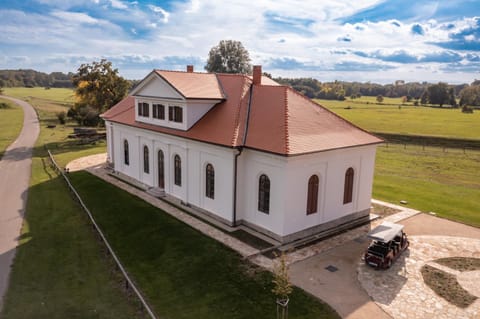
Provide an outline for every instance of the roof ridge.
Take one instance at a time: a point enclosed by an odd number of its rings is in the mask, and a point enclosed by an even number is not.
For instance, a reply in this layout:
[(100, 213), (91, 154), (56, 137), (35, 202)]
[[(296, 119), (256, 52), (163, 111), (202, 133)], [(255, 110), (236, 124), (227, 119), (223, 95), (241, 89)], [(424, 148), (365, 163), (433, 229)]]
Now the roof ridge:
[(285, 153), (287, 153), (288, 154), (290, 150), (289, 135), (289, 117), (290, 117), (288, 105), (288, 91), (286, 87), (284, 89), (285, 111), (284, 109), (285, 115), (284, 113), (285, 137)]
[(211, 74), (213, 75), (217, 73), (203, 72), (199, 72), (195, 71), (191, 72), (178, 70), (172, 70), (158, 69), (154, 69), (154, 71), (165, 72), (179, 73), (196, 74), (203, 74), (207, 75)]
[(321, 108), (339, 119), (356, 128), (368, 134), (377, 138), (383, 142), (384, 140), (362, 128), (358, 126), (344, 118), (332, 111), (320, 104), (316, 102), (302, 94), (291, 87), (288, 87), (288, 89), (295, 94), (299, 96), (313, 104)]

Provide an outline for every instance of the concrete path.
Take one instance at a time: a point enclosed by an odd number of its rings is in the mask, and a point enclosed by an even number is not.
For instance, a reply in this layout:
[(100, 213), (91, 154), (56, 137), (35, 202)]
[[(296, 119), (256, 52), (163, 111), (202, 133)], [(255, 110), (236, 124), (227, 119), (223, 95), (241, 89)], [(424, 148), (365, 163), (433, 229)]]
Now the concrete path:
[(23, 220), (27, 197), (31, 172), (31, 160), (33, 147), (40, 131), (37, 115), (31, 105), (23, 101), (9, 97), (1, 96), (10, 100), (23, 108), (24, 114), (24, 118), (23, 129), (18, 137), (7, 149), (3, 157), (0, 161), (0, 310), (2, 309), (4, 296), (8, 285), (8, 280), (11, 266), (15, 253), (15, 249), (18, 243), (18, 239)]

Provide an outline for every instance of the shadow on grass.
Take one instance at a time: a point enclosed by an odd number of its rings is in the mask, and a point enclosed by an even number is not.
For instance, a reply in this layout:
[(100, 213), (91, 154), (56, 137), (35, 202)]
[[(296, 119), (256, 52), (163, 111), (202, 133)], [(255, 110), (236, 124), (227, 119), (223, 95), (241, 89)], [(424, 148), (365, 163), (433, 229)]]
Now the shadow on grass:
[[(128, 297), (123, 290), (123, 286), (114, 267), (80, 208), (71, 198), (62, 179), (53, 175), (54, 177), (31, 186), (28, 192), (28, 200), (22, 232), (18, 238), (20, 244), (17, 249), (10, 277), (9, 288), (5, 296), (3, 309), (0, 315), (1, 319), (20, 318), (32, 319), (43, 318), (147, 318), (138, 309), (137, 301)], [(0, 255), (0, 263), (13, 257), (14, 249)], [(25, 199), (27, 192), (21, 195)]]
[[(122, 262), (160, 316), (176, 318), (273, 318), (276, 312), (271, 273), (260, 268), (243, 259), (240, 255), (218, 242), (179, 221), (155, 207), (85, 172), (76, 172), (69, 175), (72, 181)], [(327, 305), (320, 302), (296, 287), (290, 298), (289, 318), (338, 318), (337, 314)]]

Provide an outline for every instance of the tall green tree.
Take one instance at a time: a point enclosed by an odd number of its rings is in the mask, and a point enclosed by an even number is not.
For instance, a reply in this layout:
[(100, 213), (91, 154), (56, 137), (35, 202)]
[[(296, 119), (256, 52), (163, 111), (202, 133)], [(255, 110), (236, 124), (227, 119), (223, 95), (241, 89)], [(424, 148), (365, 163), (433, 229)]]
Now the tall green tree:
[(460, 106), (480, 106), (480, 85), (472, 85), (463, 89), (460, 93)]
[(209, 72), (226, 73), (236, 73), (247, 74), (251, 72), (252, 68), (251, 62), (248, 51), (244, 47), (240, 41), (228, 40), (221, 40), (218, 45), (211, 48), (205, 68), (205, 70)]
[(438, 104), (441, 108), (444, 104), (448, 104), (451, 102), (448, 85), (445, 83), (439, 82), (438, 84), (432, 85), (427, 89), (428, 93), (429, 101), (430, 104)]
[(88, 64), (83, 64), (78, 68), (77, 73), (73, 76), (72, 81), (75, 88), (75, 94), (76, 98), (75, 109), (79, 109), (83, 107), (88, 107), (100, 113), (105, 111), (123, 99), (127, 94), (130, 85), (128, 81), (118, 75), (118, 69), (113, 69), (112, 63), (103, 58), (101, 61)]

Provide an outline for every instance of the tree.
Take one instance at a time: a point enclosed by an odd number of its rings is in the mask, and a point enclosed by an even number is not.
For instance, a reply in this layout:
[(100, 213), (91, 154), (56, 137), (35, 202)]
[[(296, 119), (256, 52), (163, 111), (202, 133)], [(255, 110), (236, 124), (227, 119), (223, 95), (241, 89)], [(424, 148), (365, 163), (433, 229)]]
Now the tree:
[(460, 93), (460, 106), (480, 106), (480, 85), (473, 85), (463, 89)]
[(288, 312), (288, 308), (289, 296), (293, 290), (288, 273), (288, 267), (285, 254), (283, 252), (280, 256), (278, 264), (274, 268), (274, 277), (272, 281), (274, 285), (273, 292), (277, 298), (277, 319), (281, 318), (283, 319), (287, 317)]
[(420, 102), (422, 105), (426, 105), (428, 102), (428, 92), (426, 89), (422, 94), (420, 98)]
[(378, 103), (382, 103), (384, 99), (382, 95), (378, 95), (376, 98), (376, 100)]
[(126, 95), (129, 88), (129, 82), (122, 77), (118, 75), (118, 69), (112, 69), (112, 63), (103, 58), (100, 62), (92, 62), (92, 64), (83, 64), (78, 68), (77, 73), (73, 76), (72, 81), (75, 88), (75, 94), (77, 101), (74, 108), (78, 110), (81, 108), (88, 107), (99, 113), (103, 112), (122, 100)]
[(446, 83), (439, 82), (438, 84), (432, 85), (427, 89), (429, 102), (431, 104), (438, 104), (441, 108), (444, 104), (448, 104), (450, 101), (450, 95), (448, 91), (448, 87)]
[(246, 74), (250, 73), (252, 68), (248, 51), (245, 49), (240, 41), (226, 40), (221, 40), (218, 45), (211, 48), (205, 68), (208, 72), (229, 73), (237, 73)]

